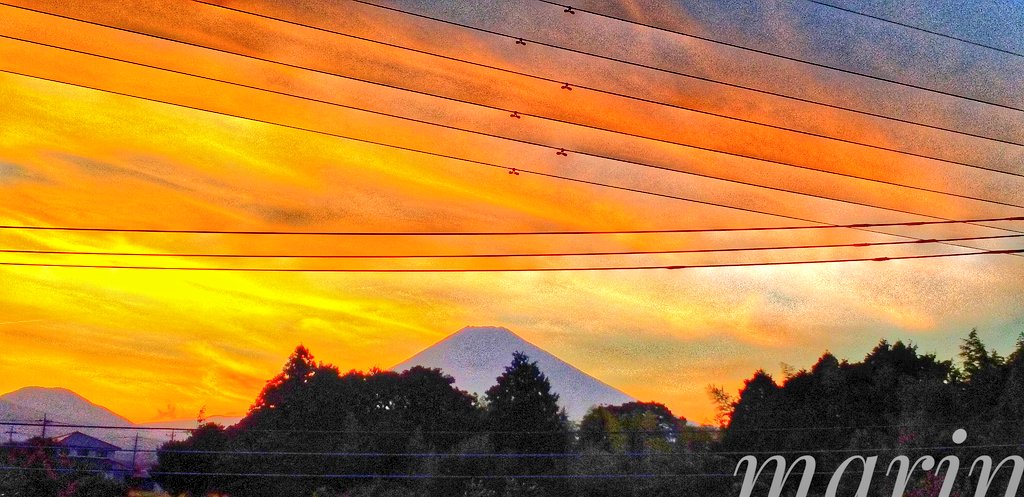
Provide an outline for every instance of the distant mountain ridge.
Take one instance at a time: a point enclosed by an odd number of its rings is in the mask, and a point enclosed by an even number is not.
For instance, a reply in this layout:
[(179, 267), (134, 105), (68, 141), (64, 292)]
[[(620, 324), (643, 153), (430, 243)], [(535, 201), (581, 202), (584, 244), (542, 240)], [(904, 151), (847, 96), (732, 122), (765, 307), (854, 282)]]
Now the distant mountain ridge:
[(132, 422), (108, 409), (90, 401), (70, 390), (62, 388), (26, 387), (0, 396), (0, 400), (27, 412), (35, 412), (32, 416), (40, 419), (45, 413), (50, 421), (65, 424), (80, 424), (121, 426), (128, 427), (133, 426)]
[[(456, 386), (481, 395), (494, 384), (497, 378), (511, 362), (513, 353), (519, 351), (526, 353), (550, 379), (553, 391), (559, 394), (561, 403), (571, 419), (578, 420), (594, 405), (631, 403), (634, 399), (521, 338), (506, 328), (492, 327), (466, 327), (391, 369), (401, 371), (416, 366), (439, 368), (456, 379)], [(65, 388), (26, 387), (0, 396), (0, 427), (5, 433), (12, 427), (17, 435), (9, 436), (22, 440), (43, 434), (43, 426), (13, 426), (5, 423), (39, 423), (47, 419), (46, 436), (51, 437), (79, 431), (125, 449), (121, 456), (127, 455), (135, 443), (136, 427), (168, 428), (142, 431), (138, 447), (144, 451), (157, 448), (171, 437), (172, 429), (196, 427), (196, 420), (176, 420), (138, 424)], [(235, 424), (240, 418), (217, 416), (208, 420), (226, 425)], [(151, 452), (138, 454), (139, 463), (151, 464), (155, 455)], [(83, 428), (72, 425), (89, 425), (115, 428)]]
[[(155, 451), (170, 437), (170, 431), (147, 431), (140, 433), (132, 422), (108, 409), (92, 402), (73, 391), (62, 388), (26, 387), (0, 396), (0, 425), (6, 434), (10, 428), (14, 433), (9, 433), (8, 439), (22, 440), (43, 435), (44, 426), (5, 425), (5, 422), (26, 422), (40, 425), (46, 420), (45, 432), (47, 437), (61, 436), (77, 431), (122, 448), (114, 457), (125, 465), (134, 462), (142, 467), (149, 467), (156, 463)], [(86, 428), (76, 425), (102, 426), (115, 428)], [(132, 452), (133, 447), (140, 450), (136, 453)]]
[[(94, 403), (74, 392), (64, 388), (52, 388), (31, 386), (0, 395), (0, 423), (7, 421), (41, 421), (44, 417), (55, 425), (98, 425), (130, 428), (139, 427), (188, 429), (196, 427), (197, 423), (196, 419), (179, 419), (137, 424), (104, 407)], [(206, 421), (227, 425), (237, 424), (241, 416), (210, 416)]]
[(637, 400), (623, 392), (597, 379), (523, 339), (508, 329), (501, 327), (466, 327), (390, 369), (400, 372), (416, 366), (439, 368), (445, 373), (455, 378), (457, 387), (481, 395), (492, 386), (510, 363), (514, 352), (523, 352), (536, 362), (552, 384), (552, 390), (560, 396), (560, 404), (566, 411), (571, 420), (580, 420), (592, 406), (606, 404), (616, 405)]

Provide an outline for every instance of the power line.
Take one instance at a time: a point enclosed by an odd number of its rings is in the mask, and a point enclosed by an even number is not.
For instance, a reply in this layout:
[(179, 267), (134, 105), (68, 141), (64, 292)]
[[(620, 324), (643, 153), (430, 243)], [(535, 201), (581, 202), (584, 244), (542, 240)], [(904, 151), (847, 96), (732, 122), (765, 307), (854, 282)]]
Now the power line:
[[(754, 209), (733, 206), (651, 191), (531, 170), (429, 151), (366, 139), (353, 137), (336, 133), (266, 120), (169, 101), (49, 78), (0, 68), (0, 72), (44, 81), (98, 91), (115, 95), (183, 108), (270, 125), (292, 130), (322, 135), (409, 152), (503, 170), (513, 173), (525, 173), (547, 178), (563, 180), (583, 184), (683, 201), (705, 205), (722, 207), (811, 223), (829, 224), (793, 216), (771, 213)], [(56, 228), (65, 231), (111, 231), (110, 229), (80, 228)], [(7, 229), (52, 229), (47, 227), (6, 226)], [(161, 232), (163, 231), (146, 229), (142, 230), (116, 229), (122, 232)], [(176, 232), (205, 233), (215, 233), (215, 231), (199, 230), (172, 230)], [(244, 234), (270, 234), (270, 232), (251, 231)], [(429, 233), (435, 237), (439, 233)]]
[[(717, 206), (813, 223), (826, 224), (818, 221), (792, 216), (770, 213), (763, 211), (705, 201), (679, 196), (652, 192), (645, 190), (541, 172), (522, 169), (481, 161), (391, 144), (297, 126), (284, 124), (220, 111), (215, 111), (194, 106), (126, 93), (75, 83), (68, 82), (6, 70), (0, 70), (8, 73), (102, 92), (200, 111), (263, 123), (301, 131), (308, 132), (417, 153), (484, 166), (506, 170), (513, 173), (524, 172), (548, 178), (559, 179), (590, 185), (686, 201), (700, 204)], [(922, 240), (919, 238), (902, 235), (890, 235), (909, 239)], [(946, 244), (971, 249), (976, 248), (947, 242)], [(1018, 231), (1004, 228), (995, 228), (1007, 231)], [(7, 265), (23, 265), (25, 264), (7, 263)], [(78, 229), (75, 231), (85, 231), (91, 229)], [(864, 228), (853, 228), (870, 232)], [(143, 267), (133, 266), (132, 268), (143, 269)], [(71, 267), (69, 265), (52, 267)], [(877, 233), (888, 234), (888, 233), (873, 231)], [(647, 267), (632, 267), (638, 269)]]
[[(592, 456), (608, 457), (617, 456), (635, 457), (679, 455), (679, 453), (667, 452), (629, 452), (607, 453), (568, 452), (560, 453), (491, 453), (479, 452), (475, 453), (415, 452), (353, 452), (270, 450), (206, 450), (157, 448), (155, 449), (144, 449), (122, 450), (118, 452), (158, 453), (204, 455), (272, 456), (334, 457), (339, 458), (393, 458), (398, 457), (421, 458), (432, 458), (499, 459), (506, 458), (513, 459), (576, 458)], [(33, 447), (42, 450), (61, 450), (65, 448), (60, 446), (52, 447)], [(16, 450), (23, 447), (10, 447), (0, 446), (0, 450)], [(885, 451), (891, 449), (879, 449), (865, 448), (864, 451)], [(478, 435), (487, 435), (487, 432), (479, 432)]]
[[(276, 450), (270, 451), (246, 450), (202, 450), (157, 448), (132, 450), (129, 452), (148, 453), (157, 453), (198, 455), (273, 456), (329, 457), (336, 458), (391, 458), (404, 457), (421, 459), (440, 458), (483, 459), (563, 459), (593, 457), (646, 457), (657, 456), (661, 457), (687, 455), (674, 452), (614, 452), (593, 453), (581, 452), (546, 453), (462, 453), (426, 452), (422, 453), (408, 452), (329, 452)], [(899, 450), (904, 449), (883, 449), (863, 448), (864, 452)], [(37, 447), (42, 450), (60, 450), (65, 447)], [(18, 449), (20, 447), (6, 447), (0, 446), (0, 450)], [(732, 453), (714, 452), (715, 455)], [(920, 448), (921, 450), (938, 448)], [(970, 445), (961, 448), (972, 448)], [(479, 435), (487, 435), (482, 431)], [(993, 446), (978, 446), (988, 448)], [(841, 452), (830, 450), (826, 452)]]
[[(559, 480), (569, 480), (573, 479), (588, 480), (678, 478), (737, 478), (737, 473), (647, 473), (563, 474), (475, 475), (370, 473), (356, 474), (305, 473), (227, 472), (185, 472), (149, 471), (147, 474), (161, 476), (203, 476), (257, 478), (290, 478), (359, 479), (390, 479), (413, 480), (429, 479), (450, 480), (540, 480), (544, 479)], [(0, 466), (0, 470), (29, 471), (50, 471), (50, 468), (40, 468), (16, 466)], [(111, 471), (99, 469), (84, 469), (74, 468), (76, 473), (107, 473)], [(834, 475), (833, 471), (816, 471), (802, 474), (823, 475)], [(882, 470), (874, 470), (873, 474), (889, 474)]]
[[(266, 124), (293, 130), (340, 138), (346, 140), (389, 148), (504, 170), (510, 173), (527, 173), (547, 178), (563, 180), (588, 185), (648, 195), (656, 197), (686, 201), (692, 203), (721, 207), (805, 222), (835, 226), (833, 224), (795, 216), (775, 213), (754, 209), (701, 200), (675, 195), (572, 177), (501, 165), (489, 162), (434, 152), (335, 133), (261, 119), (148, 97), (38, 76), (0, 68), (0, 72), (107, 93), (124, 97), (131, 98)], [(861, 227), (851, 227), (854, 229), (914, 240), (923, 240), (921, 238), (872, 230)], [(65, 231), (111, 231), (108, 229), (82, 228), (61, 228)], [(8, 229), (49, 229), (46, 227), (27, 227), (7, 226)], [(975, 250), (975, 247), (946, 242), (945, 244)], [(158, 230), (135, 230), (142, 232), (158, 232)], [(205, 232), (202, 230), (188, 230), (194, 233)], [(1017, 231), (1003, 228), (994, 228), (1006, 231)], [(26, 265), (14, 263), (5, 263), (9, 265)], [(116, 231), (134, 231), (126, 229), (120, 229)], [(248, 232), (253, 235), (262, 232)], [(911, 225), (908, 223), (898, 223), (902, 225)]]
[[(1017, 221), (1024, 221), (1024, 215), (1014, 217), (980, 218), (960, 220), (928, 221), (880, 223), (840, 224), (824, 224), (813, 226), (745, 227), (727, 228), (693, 228), (675, 229), (568, 231), (468, 231), (450, 232), (400, 231), (391, 232), (335, 231), (242, 231), (220, 230), (162, 229), (116, 228), (49, 226), (0, 225), (0, 229), (17, 230), (149, 233), (249, 235), (298, 235), (321, 236), (505, 236), (528, 235), (601, 235), (634, 234), (691, 233), (765, 231), (776, 231), (822, 229), (857, 229), (877, 227), (911, 227), (988, 222)], [(714, 204), (720, 207), (733, 208), (727, 205)], [(771, 216), (778, 215), (765, 212), (757, 212)], [(923, 239), (913, 239), (922, 242), (931, 240)], [(880, 233), (892, 236), (902, 236), (885, 233)]]
[[(358, 3), (451, 25), (458, 26), (468, 29), (514, 40), (533, 43), (538, 45), (578, 54), (679, 76), (723, 85), (750, 91), (832, 108), (853, 112), (861, 114), (939, 129), (944, 129), (937, 126), (926, 125), (912, 121), (814, 100), (774, 92), (757, 88), (689, 74), (674, 70), (626, 60), (562, 46), (554, 44), (477, 27), (396, 8), (378, 5), (362, 0), (352, 0)], [(192, 0), (198, 3), (245, 13), (253, 13), (207, 2), (203, 0)], [(302, 24), (291, 21), (281, 20), (285, 22), (300, 25)], [(317, 30), (330, 31), (323, 28), (310, 27)], [(254, 14), (268, 18), (273, 18), (260, 14)]]
[(739, 252), (835, 248), (862, 248), (880, 246), (925, 244), (958, 241), (966, 241), (1022, 238), (1023, 234), (975, 237), (965, 237), (938, 239), (908, 240), (883, 242), (869, 242), (834, 244), (818, 244), (725, 248), (697, 249), (569, 252), (499, 253), (477, 254), (263, 254), (183, 253), (167, 252), (159, 253), (137, 252), (71, 251), (20, 249), (0, 249), (0, 253), (28, 255), (116, 256), (141, 257), (223, 258), (310, 259), (417, 259), (482, 258), (555, 257), (650, 255)]
[[(805, 131), (765, 123), (716, 113), (579, 84), (572, 82), (571, 87), (638, 101), (685, 110), (732, 120), (858, 145), (1005, 174), (1024, 176), (1020, 174), (942, 158)], [(326, 28), (227, 6), (210, 3), (200, 0), (192, 0), (198, 3), (239, 13), (389, 47), (429, 56), (562, 85), (570, 85), (564, 81), (469, 60), (364, 37)], [(685, 77), (808, 103), (913, 125), (1023, 147), (1024, 143), (977, 134), (961, 130), (923, 123), (806, 99), (702, 77), (681, 73), (673, 73)], [(411, 89), (358, 79), (332, 72), (309, 68), (243, 54), (236, 55), (288, 66), (403, 90), (422, 93)], [(144, 33), (87, 21), (80, 21), (145, 36), (155, 36)], [(531, 40), (539, 45), (600, 57), (596, 55)], [(438, 19), (426, 17), (434, 21), (457, 25), (468, 29), (479, 30), (473, 27)], [(521, 41), (526, 39), (505, 34), (483, 30), (488, 33)], [(198, 46), (192, 43), (156, 36), (161, 39)], [(413, 13), (398, 11), (409, 15), (420, 16)], [(56, 15), (73, 20), (78, 19)], [(220, 49), (211, 49), (231, 53)]]
[[(573, 11), (586, 13), (597, 16), (681, 36), (704, 41), (736, 49), (800, 63), (819, 68), (832, 70), (844, 73), (941, 95), (994, 106), (1011, 110), (1024, 111), (1023, 108), (975, 97), (965, 96), (947, 91), (906, 82), (849, 69), (835, 66), (738, 44), (715, 39), (682, 31), (596, 11), (576, 7), (572, 7)], [(564, 9), (570, 7), (550, 0), (537, 0), (537, 1)], [(364, 0), (354, 0), (363, 4), (391, 10), (390, 8), (372, 3)]]
[(472, 273), (509, 272), (563, 272), (643, 270), (666, 269), (670, 270), (710, 268), (759, 267), (855, 262), (883, 262), (899, 260), (927, 259), (976, 255), (1023, 254), (1024, 249), (1009, 249), (1007, 250), (990, 250), (962, 253), (953, 253), (865, 258), (856, 258), (739, 263), (680, 265), (616, 266), (501, 268), (400, 268), (373, 269), (361, 268), (295, 268), (211, 267), (185, 267), (75, 264), (1, 262), (0, 266), (96, 269), (122, 269), (145, 270), (253, 272), (350, 273)]
[[(756, 432), (810, 432), (872, 429), (953, 427), (958, 428), (1012, 424), (1017, 425), (1023, 423), (1023, 419), (994, 419), (943, 423), (911, 423), (829, 426), (761, 427), (741, 428), (706, 426), (687, 426), (682, 429), (665, 428), (632, 430), (613, 430), (601, 432), (610, 435), (629, 434), (662, 435), (679, 434), (691, 429), (698, 432), (731, 433)], [(365, 430), (297, 429), (246, 429), (247, 433), (355, 434), (396, 435), (428, 434), (433, 435), (469, 435), (478, 434), (500, 435), (547, 434), (565, 434), (565, 430)], [(100, 429), (130, 431), (184, 432), (197, 432), (202, 428), (189, 428), (92, 424), (74, 424), (49, 421), (48, 426), (53, 428)], [(0, 421), (0, 426), (35, 427), (43, 427), (42, 422), (38, 421)], [(569, 430), (569, 434), (582, 434), (585, 430), (577, 429)]]
[(817, 0), (806, 0), (811, 3), (841, 11), (899, 26), (910, 29), (949, 39), (976, 46), (1019, 57), (1024, 57), (1024, 54), (1006, 49), (969, 40), (940, 32), (927, 29), (917, 26), (900, 22), (833, 4)]
[[(125, 430), (132, 431), (186, 431), (190, 432), (198, 430), (195, 428), (180, 428), (144, 426), (126, 426), (95, 424), (74, 424), (49, 421), (46, 426), (53, 428), (95, 429)], [(4, 421), (0, 420), (0, 426), (37, 427), (44, 427), (43, 423), (36, 421)]]
[[(832, 136), (706, 111), (691, 107), (635, 96), (574, 83), (572, 87), (626, 99), (684, 110), (755, 125), (861, 146), (1003, 174), (1024, 177), (1022, 174), (939, 157)], [(264, 62), (369, 84), (506, 112), (516, 112), (512, 109), (503, 109), (471, 101), (436, 94), (405, 87), (363, 79), (343, 74), (251, 55), (100, 23), (38, 10), (26, 9), (33, 12), (134, 34)], [(228, 7), (218, 6), (229, 10), (319, 30), (359, 40), (423, 54), (520, 76), (560, 84), (564, 83), (550, 78), (444, 55), (316, 27)], [(1017, 145), (1023, 144), (942, 128), (935, 128), (950, 132)], [(542, 119), (578, 126), (582, 124), (539, 115), (523, 114)], [(698, 147), (682, 143), (675, 143), (682, 146), (720, 153), (725, 153), (718, 149)], [(781, 163), (786, 165), (835, 174), (839, 173), (792, 164)], [(879, 181), (869, 178), (840, 174), (844, 176), (872, 181)], [(772, 162), (768, 159), (738, 155), (756, 160)], [(892, 183), (896, 185), (928, 191), (932, 190)], [(910, 122), (921, 126), (932, 127), (923, 124)], [(605, 128), (590, 127), (601, 130)], [(640, 136), (649, 139), (655, 138)]]
[[(640, 479), (694, 477), (734, 477), (733, 473), (676, 473), (654, 474), (650, 473), (636, 474), (619, 473), (599, 474), (536, 474), (514, 475), (458, 475), (436, 474), (401, 474), (385, 473), (363, 474), (278, 473), (205, 472), (181, 472), (149, 471), (147, 474), (161, 476), (206, 476), (229, 477), (258, 478), (313, 478), (336, 479), (402, 479), (406, 480), (437, 479), (503, 480), (510, 479)], [(49, 471), (49, 468), (36, 468), (16, 466), (0, 466), (0, 470), (41, 471)], [(107, 473), (111, 471), (99, 469), (81, 469), (76, 468), (74, 472), (85, 473)], [(823, 471), (819, 474), (831, 474)]]
[[(685, 110), (737, 121), (862, 146), (1014, 176), (1024, 177), (1023, 174), (892, 148), (746, 119), (701, 110), (684, 106), (573, 83), (572, 87), (627, 99)], [(226, 50), (153, 34), (11, 4), (0, 3), (0, 5), (134, 34), (234, 55), (241, 57), (385, 87), (476, 105), (481, 104), (433, 94), (412, 89), (358, 78), (337, 73)], [(246, 14), (391, 47), (516, 75), (559, 84), (563, 81), (536, 75), (403, 46), (257, 13), (224, 6), (196, 1), (204, 4)], [(937, 130), (1024, 147), (1022, 143), (970, 133), (965, 131), (896, 118), (759, 90), (710, 79), (683, 75), (712, 82), (820, 105)], [(694, 147), (680, 142), (680, 146)], [(754, 157), (750, 158), (758, 160), (768, 160)], [(539, 115), (534, 117), (549, 119)]]
[[(591, 157), (633, 165), (711, 179), (758, 188), (902, 213), (940, 219), (944, 218), (901, 209), (891, 208), (864, 202), (827, 196), (712, 175), (673, 168), (636, 160), (618, 158), (613, 156), (558, 147), (542, 143), (389, 113), (262, 87), (230, 81), (133, 61), (1, 34), (0, 37), (26, 43), (118, 62), (243, 88), (391, 118), (533, 146), (554, 149)], [(970, 200), (1023, 209), (1023, 205), (894, 182), (844, 173), (792, 163), (725, 151), (609, 129), (524, 113), (521, 115), (633, 137), (677, 145), (700, 150), (850, 178)], [(497, 110), (505, 110), (499, 108), (458, 99), (438, 97)]]
[[(151, 471), (147, 474), (161, 476), (204, 476), (258, 478), (313, 478), (336, 479), (393, 479), (412, 480), (431, 479), (454, 480), (505, 480), (509, 479), (530, 480), (539, 480), (543, 479), (562, 480), (578, 479), (583, 480), (681, 478), (719, 478), (737, 478), (735, 473), (640, 473), (566, 474), (474, 475), (424, 474), (367, 473), (359, 474), (301, 473), (279, 473), (253, 472), (249, 473), (233, 472), (184, 472)], [(50, 471), (50, 468), (40, 468), (16, 466), (0, 466), (0, 470), (31, 471)], [(81, 469), (77, 468), (73, 471), (80, 473), (107, 473), (111, 471), (99, 469)], [(834, 475), (831, 471), (816, 471), (808, 474), (819, 475)], [(874, 470), (873, 474), (886, 474), (884, 470)]]
[[(396, 458), (403, 457), (421, 459), (442, 458), (475, 459), (567, 459), (597, 457), (669, 457), (708, 456), (808, 454), (867, 453), (942, 451), (989, 448), (1009, 448), (1024, 447), (1020, 442), (1008, 444), (992, 444), (890, 447), (867, 447), (836, 449), (799, 449), (744, 451), (725, 451), (709, 450), (705, 452), (642, 451), (608, 452), (551, 452), (547, 453), (427, 452), (368, 452), (322, 451), (266, 450), (225, 450), (169, 449), (164, 448), (123, 450), (118, 452), (156, 453), (198, 455), (277, 457), (293, 456), (306, 457), (354, 458), (372, 459), (377, 458)], [(35, 449), (57, 451), (66, 447), (55, 446), (53, 447), (34, 447)], [(0, 450), (16, 450), (22, 447), (6, 447), (0, 446)], [(613, 433), (601, 432), (596, 435), (608, 435)], [(489, 435), (486, 431), (477, 435)], [(634, 432), (629, 435), (639, 435), (643, 434)]]

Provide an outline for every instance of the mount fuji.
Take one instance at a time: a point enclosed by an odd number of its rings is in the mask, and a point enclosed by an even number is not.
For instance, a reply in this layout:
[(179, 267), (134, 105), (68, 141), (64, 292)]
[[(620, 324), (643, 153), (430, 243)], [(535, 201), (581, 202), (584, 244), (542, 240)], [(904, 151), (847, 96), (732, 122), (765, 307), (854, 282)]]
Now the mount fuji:
[(456, 387), (481, 395), (492, 386), (510, 363), (514, 352), (524, 352), (548, 378), (552, 386), (552, 390), (560, 396), (559, 403), (566, 411), (570, 419), (579, 421), (591, 407), (598, 405), (616, 405), (636, 400), (632, 397), (606, 384), (523, 339), (508, 329), (501, 327), (466, 327), (392, 368), (395, 371), (403, 371), (416, 366), (439, 368), (445, 373), (454, 377)]

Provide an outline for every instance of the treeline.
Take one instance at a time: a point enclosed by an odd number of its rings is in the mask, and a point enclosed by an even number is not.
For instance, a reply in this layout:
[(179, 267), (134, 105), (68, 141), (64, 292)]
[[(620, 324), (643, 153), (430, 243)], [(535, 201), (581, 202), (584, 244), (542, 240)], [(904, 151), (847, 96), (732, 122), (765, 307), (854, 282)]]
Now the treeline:
[[(861, 362), (850, 363), (826, 352), (811, 368), (786, 372), (780, 383), (764, 371), (757, 371), (744, 385), (737, 398), (731, 399), (719, 389), (711, 389), (724, 421), (721, 441), (715, 450), (735, 458), (743, 454), (785, 454), (790, 461), (803, 454), (814, 455), (819, 469), (831, 472), (849, 456), (878, 456), (880, 468), (872, 481), (871, 495), (891, 495), (895, 474), (887, 476), (885, 468), (896, 455), (906, 455), (912, 464), (920, 456), (932, 456), (937, 461), (946, 456), (957, 456), (962, 464), (949, 496), (974, 495), (978, 472), (971, 479), (968, 474), (975, 457), (988, 455), (998, 464), (1006, 455), (1021, 454), (1024, 441), (1024, 334), (1018, 340), (1015, 350), (1005, 357), (986, 347), (974, 329), (962, 342), (958, 360), (941, 360), (932, 354), (921, 354), (912, 344), (880, 342)], [(912, 480), (908, 496), (939, 496), (942, 480), (933, 472), (920, 471)], [(838, 495), (854, 495), (863, 467), (856, 463)], [(1009, 468), (994, 481), (990, 495), (1002, 495)], [(829, 477), (816, 479), (810, 495), (822, 495)], [(954, 443), (952, 435), (957, 429), (966, 429), (969, 438), (962, 445)], [(766, 495), (763, 487), (754, 495)]]
[[(452, 378), (435, 369), (416, 368), (403, 372), (378, 371), (341, 373), (336, 367), (316, 362), (306, 349), (298, 347), (281, 374), (268, 383), (243, 422), (228, 428), (206, 423), (187, 440), (164, 445), (152, 474), (164, 489), (196, 497), (212, 494), (246, 497), (292, 495), (304, 497), (384, 497), (653, 496), (676, 497), (739, 496), (741, 478), (732, 476), (739, 460), (749, 453), (762, 461), (776, 453), (790, 460), (812, 454), (820, 471), (831, 472), (850, 456), (879, 456), (870, 495), (892, 495), (893, 476), (886, 475), (885, 467), (896, 455), (942, 457), (956, 454), (964, 464), (949, 497), (973, 495), (973, 480), (965, 475), (975, 457), (988, 454), (997, 462), (1007, 455), (1019, 453), (1024, 437), (1024, 340), (1006, 357), (988, 349), (973, 331), (963, 342), (958, 359), (943, 360), (902, 342), (881, 342), (859, 362), (847, 362), (827, 353), (808, 369), (787, 368), (780, 380), (757, 370), (734, 398), (721, 389), (711, 389), (720, 410), (720, 428), (694, 428), (657, 402), (595, 407), (580, 423), (570, 423), (557, 404), (558, 397), (536, 364), (520, 353), (480, 399), (454, 387)], [(935, 472), (912, 472), (906, 496), (938, 496), (942, 482)], [(855, 495), (862, 467), (854, 465), (840, 487), (839, 495)], [(769, 465), (753, 495), (767, 495), (773, 467)], [(968, 442), (956, 445), (950, 436), (958, 427), (968, 430)], [(827, 476), (814, 479), (811, 495), (824, 495)], [(998, 490), (1011, 471), (1003, 471), (992, 484)], [(782, 495), (795, 495), (796, 481), (792, 481)]]
[[(637, 403), (593, 409), (578, 428), (568, 421), (547, 378), (527, 356), (517, 353), (493, 386), (480, 399), (453, 386), (453, 379), (439, 370), (417, 367), (404, 372), (379, 371), (341, 373), (336, 367), (318, 362), (300, 345), (277, 377), (269, 381), (243, 421), (229, 428), (205, 423), (186, 440), (167, 443), (159, 453), (159, 465), (151, 470), (155, 480), (170, 493), (197, 496), (216, 494), (250, 497), (291, 495), (325, 497), (412, 496), (477, 497), (585, 495), (589, 496), (666, 495), (677, 484), (670, 475), (702, 471), (699, 462), (688, 457), (695, 445), (707, 446), (710, 433), (688, 427), (661, 404)], [(658, 473), (666, 478), (633, 477)]]

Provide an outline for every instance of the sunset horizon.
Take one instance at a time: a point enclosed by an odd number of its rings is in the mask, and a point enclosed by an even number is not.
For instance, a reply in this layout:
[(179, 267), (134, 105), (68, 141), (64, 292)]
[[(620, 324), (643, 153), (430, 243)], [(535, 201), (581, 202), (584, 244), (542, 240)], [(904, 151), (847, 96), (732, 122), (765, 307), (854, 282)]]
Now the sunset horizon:
[[(245, 401), (217, 409), (217, 402), (201, 401), (193, 410), (171, 403), (161, 405), (150, 401), (142, 401), (137, 397), (105, 397), (103, 390), (90, 394), (63, 383), (39, 382), (6, 388), (0, 395), (31, 387), (62, 389), (68, 390), (137, 424), (142, 425), (171, 421), (188, 421), (202, 417), (234, 419), (244, 417), (260, 390), (269, 379), (280, 370), (281, 364), (296, 346), (307, 346), (302, 341), (286, 348), (279, 358), (269, 360), (263, 379), (253, 382), (251, 398)], [(816, 353), (810, 353), (799, 361), (767, 360), (764, 364), (752, 363), (751, 368), (742, 371), (739, 379), (731, 384), (713, 378), (705, 384), (699, 386), (692, 403), (666, 401), (668, 397), (657, 390), (658, 386), (650, 387), (646, 396), (634, 394), (633, 389), (612, 383), (608, 384), (641, 401), (663, 402), (676, 413), (694, 423), (709, 426), (716, 425), (716, 406), (706, 390), (710, 387), (722, 387), (734, 393), (739, 391), (745, 381), (757, 370), (764, 370), (781, 381), (795, 370), (807, 368), (824, 354), (835, 353), (841, 360), (858, 361), (880, 342), (905, 342), (920, 348), (923, 353), (934, 354), (940, 357), (950, 357), (955, 355), (959, 342), (949, 344), (942, 350), (922, 347), (918, 341), (898, 336), (881, 336), (873, 342), (864, 344), (860, 349), (847, 356), (826, 347)], [(336, 366), (343, 371), (392, 370), (401, 363), (464, 330), (480, 326), (465, 326), (426, 345), (394, 363), (370, 363), (360, 368), (337, 363), (314, 347), (309, 347), (317, 360)], [(997, 350), (1012, 350), (1020, 335), (1001, 336), (988, 332), (982, 335), (996, 340), (987, 341)], [(131, 415), (134, 409), (155, 411), (156, 415), (148, 417)], [(582, 371), (605, 383), (609, 382), (585, 369)], [(510, 330), (518, 336), (530, 336), (515, 330)], [(968, 330), (955, 339), (961, 339), (967, 335)], [(506, 328), (499, 326), (482, 326), (484, 328)], [(558, 357), (560, 353), (544, 350)], [(442, 373), (452, 373), (441, 367)], [(510, 360), (513, 350), (507, 353)], [(209, 400), (216, 400), (216, 396), (211, 396)], [(1000, 337), (1005, 344), (999, 342)]]
[[(137, 424), (190, 420), (205, 415), (247, 419), (225, 437), (267, 422), (268, 397), (289, 367), (311, 368), (298, 346), (326, 365), (334, 386), (394, 381), (396, 390), (435, 381), (399, 371), (377, 376), (469, 326), (499, 327), (561, 361), (545, 395), (587, 384), (572, 400), (578, 410), (590, 393), (618, 398), (584, 379), (590, 377), (632, 400), (599, 415), (673, 417), (722, 430), (721, 447), (768, 449), (725, 430), (750, 385), (796, 393), (834, 367), (856, 388), (870, 378), (883, 391), (911, 388), (871, 368), (907, 355), (948, 386), (970, 383), (974, 347), (1009, 381), (1024, 325), (1024, 9), (1020, 3), (779, 0), (668, 2), (641, 0), (430, 2), (419, 0), (150, 0), (135, 2), (8, 0), (0, 9), (0, 394), (32, 386), (65, 388)], [(500, 348), (502, 359), (473, 370), (462, 357), (452, 362), (493, 384), (508, 366), (528, 377), (532, 366)], [(470, 417), (493, 418), (481, 390)]]

